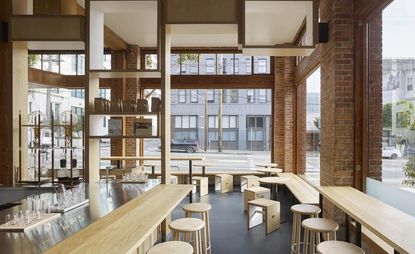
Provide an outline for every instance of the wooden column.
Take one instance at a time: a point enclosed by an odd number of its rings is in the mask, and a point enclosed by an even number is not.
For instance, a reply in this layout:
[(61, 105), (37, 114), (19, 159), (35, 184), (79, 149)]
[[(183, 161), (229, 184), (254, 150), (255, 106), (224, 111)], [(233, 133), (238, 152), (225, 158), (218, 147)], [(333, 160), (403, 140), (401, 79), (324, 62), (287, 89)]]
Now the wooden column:
[[(13, 153), (12, 146), (13, 148), (12, 131), (12, 46), (11, 42), (3, 41), (0, 38), (0, 97), (2, 98), (0, 101), (0, 184), (12, 184), (13, 180)], [(9, 22), (12, 12), (12, 0), (2, 0), (0, 3), (0, 22)]]

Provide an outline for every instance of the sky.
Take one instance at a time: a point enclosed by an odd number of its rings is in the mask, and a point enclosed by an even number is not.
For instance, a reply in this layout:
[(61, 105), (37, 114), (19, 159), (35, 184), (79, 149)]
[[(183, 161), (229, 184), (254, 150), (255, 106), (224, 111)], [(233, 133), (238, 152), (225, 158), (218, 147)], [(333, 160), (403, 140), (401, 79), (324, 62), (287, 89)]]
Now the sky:
[(415, 58), (415, 0), (394, 0), (383, 12), (383, 58), (407, 58), (411, 57)]

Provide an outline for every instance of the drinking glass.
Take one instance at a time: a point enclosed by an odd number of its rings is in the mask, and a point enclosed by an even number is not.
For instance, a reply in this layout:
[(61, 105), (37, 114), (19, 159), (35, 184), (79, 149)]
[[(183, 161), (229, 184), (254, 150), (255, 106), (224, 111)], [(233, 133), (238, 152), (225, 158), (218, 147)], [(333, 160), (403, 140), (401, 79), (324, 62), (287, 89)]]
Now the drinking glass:
[(11, 216), (12, 215), (8, 214), (6, 215), (5, 216), (5, 226), (9, 226), (11, 223)]
[(19, 214), (14, 214), (13, 217), (13, 222), (12, 220), (11, 225), (19, 225), (20, 223)]
[(24, 223), (25, 217), (22, 210), (20, 210), (18, 214), (19, 221), (19, 225), (23, 225)]
[(25, 220), (25, 224), (28, 225), (30, 225), (32, 222), (32, 212), (30, 210), (26, 210)]

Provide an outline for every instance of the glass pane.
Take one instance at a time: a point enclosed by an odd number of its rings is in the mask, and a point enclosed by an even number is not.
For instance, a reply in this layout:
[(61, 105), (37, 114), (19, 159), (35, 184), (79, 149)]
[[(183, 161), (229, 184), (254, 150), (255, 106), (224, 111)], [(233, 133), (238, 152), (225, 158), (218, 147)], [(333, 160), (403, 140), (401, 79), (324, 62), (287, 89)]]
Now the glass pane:
[(268, 56), (255, 56), (254, 59), (254, 74), (270, 74), (270, 57)]
[(234, 65), (234, 55), (232, 54), (217, 54), (217, 74), (220, 75), (230, 75), (234, 74), (233, 63)]
[(175, 116), (175, 128), (182, 128), (182, 123), (181, 119), (182, 120), (181, 116)]
[(156, 70), (157, 68), (157, 54), (145, 54), (145, 69), (152, 70)]
[(28, 57), (28, 61), (29, 67), (39, 69), (41, 69), (41, 55), (37, 54), (30, 54)]
[(249, 56), (244, 56), (241, 54), (235, 54), (235, 74), (244, 75), (248, 75), (252, 73), (252, 58)]
[(171, 75), (178, 75), (180, 72), (180, 55), (178, 54), (171, 54), (170, 64), (171, 66), (170, 72), (171, 70)]
[(263, 128), (264, 126), (264, 120), (263, 122), (264, 118), (262, 117), (257, 117), (256, 120), (256, 127), (259, 128)]
[(112, 67), (111, 59), (111, 55), (109, 54), (104, 54), (104, 63), (103, 65), (104, 69), (110, 70)]
[(247, 89), (247, 102), (249, 103), (253, 103), (255, 102), (254, 95), (254, 91), (253, 89), (249, 89), (248, 91)]
[(248, 127), (256, 127), (255, 117), (248, 117)]
[(186, 90), (182, 89), (180, 90), (178, 90), (179, 102), (180, 103), (186, 103)]
[(207, 97), (208, 103), (213, 103), (215, 102), (214, 97), (214, 90), (208, 90), (208, 99)]
[(216, 73), (216, 55), (214, 54), (200, 54), (199, 59), (199, 74), (202, 75), (215, 75)]
[(209, 128), (215, 128), (215, 116), (210, 116), (208, 117), (209, 121)]
[(237, 122), (236, 124), (237, 120), (236, 122), (237, 117), (235, 116), (230, 116), (229, 121), (230, 119), (229, 128), (237, 128)]
[(231, 103), (238, 103), (239, 101), (239, 90), (235, 89), (230, 90), (230, 93)]
[(197, 103), (198, 101), (198, 90), (190, 90), (191, 94), (190, 101), (193, 103)]
[(78, 57), (77, 70), (77, 74), (80, 75), (84, 75), (85, 73), (85, 55), (83, 54), (79, 54)]
[(189, 127), (192, 128), (197, 128), (197, 116), (190, 116), (190, 122)]
[(197, 75), (198, 73), (198, 60), (199, 56), (198, 54), (190, 53), (182, 53), (181, 56), (181, 74), (188, 75)]
[(223, 118), (222, 127), (225, 128), (229, 128), (229, 116), (223, 116), (222, 120)]
[(264, 89), (260, 89), (259, 92), (259, 97), (258, 101), (261, 103), (265, 103), (266, 101), (266, 90)]
[(77, 73), (77, 56), (78, 55), (74, 54), (66, 55), (61, 55), (60, 60), (60, 73), (66, 75), (76, 75)]
[(43, 66), (43, 70), (51, 72), (59, 73), (59, 55), (43, 55), (43, 60), (42, 58)]
[(189, 128), (189, 116), (182, 116), (182, 128)]

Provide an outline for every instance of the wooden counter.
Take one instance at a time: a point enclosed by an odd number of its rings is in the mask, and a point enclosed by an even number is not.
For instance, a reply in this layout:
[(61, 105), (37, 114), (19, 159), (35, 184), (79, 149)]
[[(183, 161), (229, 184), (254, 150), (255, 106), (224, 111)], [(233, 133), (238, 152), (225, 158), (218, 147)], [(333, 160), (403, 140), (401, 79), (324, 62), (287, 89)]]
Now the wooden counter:
[(137, 249), (152, 233), (192, 189), (191, 185), (159, 185), (148, 191), (134, 199), (97, 221), (54, 246), (44, 253), (98, 253), (102, 254), (109, 253), (135, 253)]
[(398, 253), (415, 253), (415, 218), (401, 211), (370, 196), (351, 187), (329, 186), (316, 187), (321, 195), (346, 213), (359, 223), (395, 249)]
[(316, 192), (316, 189), (294, 173), (278, 173), (277, 175), (281, 177), (285, 177), (290, 179), (290, 180), (286, 185), (287, 187), (290, 191), (301, 204), (311, 204), (318, 205), (319, 203), (319, 194), (317, 190)]

